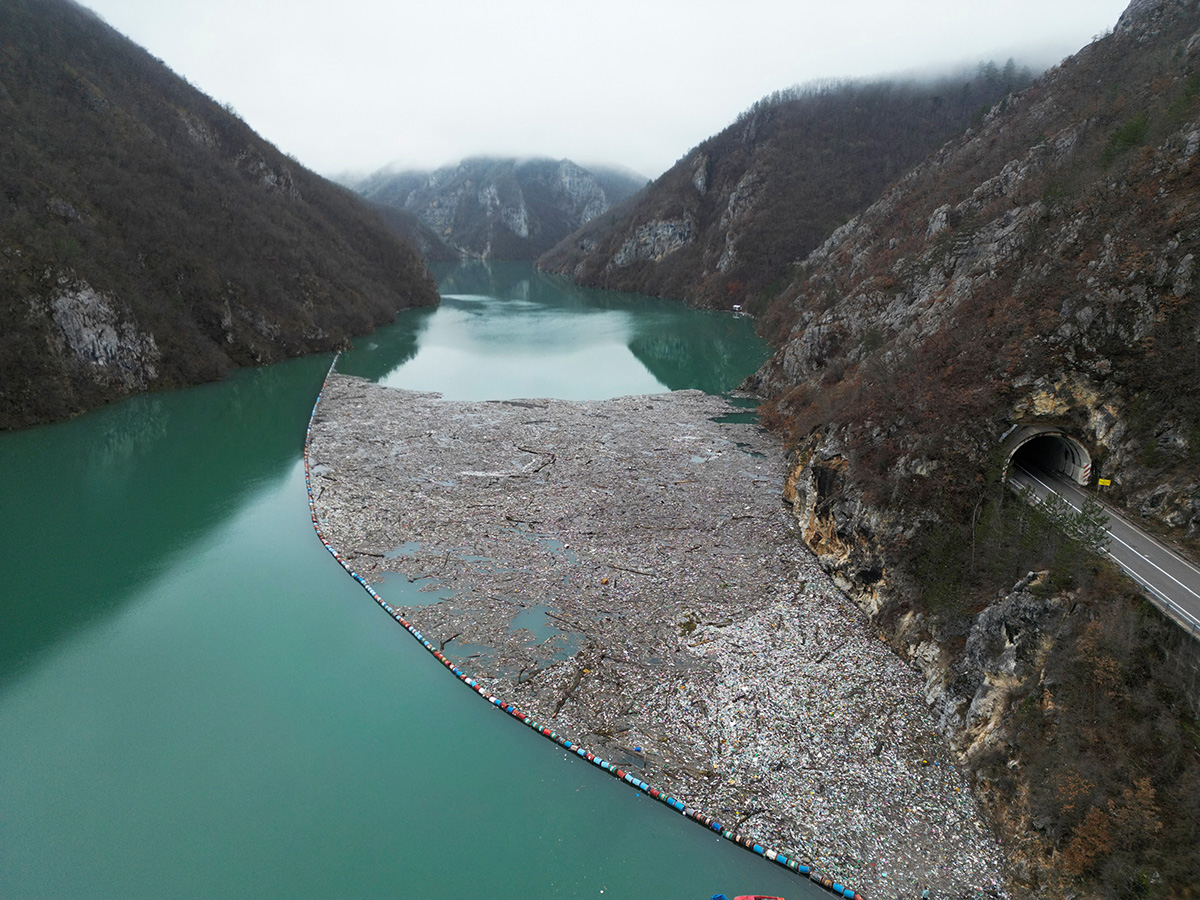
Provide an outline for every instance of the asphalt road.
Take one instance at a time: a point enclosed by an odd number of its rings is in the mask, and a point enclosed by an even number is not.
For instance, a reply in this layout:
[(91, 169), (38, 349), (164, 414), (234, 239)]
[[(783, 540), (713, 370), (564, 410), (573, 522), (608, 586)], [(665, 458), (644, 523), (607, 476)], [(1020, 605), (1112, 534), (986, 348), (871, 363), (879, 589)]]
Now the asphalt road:
[[(1185, 628), (1200, 636), (1200, 568), (1184, 559), (1162, 543), (1121, 516), (1109, 507), (1105, 506), (1109, 519), (1107, 527), (1110, 538), (1107, 554), (1135, 581), (1141, 585), (1151, 599)], [(1088, 494), (1079, 485), (1041, 470), (1033, 471), (1014, 464), (1008, 480), (1018, 488), (1028, 485), (1043, 499), (1051, 492), (1056, 493), (1074, 509), (1079, 511)]]

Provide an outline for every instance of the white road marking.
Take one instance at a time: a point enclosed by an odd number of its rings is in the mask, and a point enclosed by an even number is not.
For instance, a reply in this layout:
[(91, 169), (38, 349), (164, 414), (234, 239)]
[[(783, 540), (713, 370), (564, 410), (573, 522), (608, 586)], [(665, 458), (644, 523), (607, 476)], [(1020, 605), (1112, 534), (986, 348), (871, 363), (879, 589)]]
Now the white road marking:
[[(1146, 556), (1142, 552), (1115, 534), (1110, 528), (1106, 528), (1106, 533), (1112, 538), (1127, 548), (1196, 598), (1200, 600), (1200, 593), (1182, 582)], [(1048, 491), (1060, 497), (1073, 509), (1077, 512), (1082, 512), (1080, 508), (1076, 506), (1066, 497), (1032, 473), (1022, 467), (1018, 466), (1018, 470), (1041, 485)], [(1185, 566), (1191, 569), (1196, 569), (1189, 562), (1179, 557), (1164, 546), (1162, 549)], [(1129, 528), (1134, 528), (1131, 523), (1125, 523)], [(1109, 517), (1110, 523), (1113, 518)], [(1200, 570), (1196, 571), (1200, 574)]]

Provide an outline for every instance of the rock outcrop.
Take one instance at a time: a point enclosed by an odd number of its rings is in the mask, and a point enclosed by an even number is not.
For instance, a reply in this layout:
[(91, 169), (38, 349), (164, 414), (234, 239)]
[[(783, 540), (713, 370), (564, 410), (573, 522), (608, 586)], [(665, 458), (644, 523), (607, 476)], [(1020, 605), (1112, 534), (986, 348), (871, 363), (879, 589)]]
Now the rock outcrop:
[(135, 391), (210, 381), (234, 366), (277, 361), (289, 356), (343, 346), (350, 337), (392, 320), (399, 308), (437, 302), (436, 289), (421, 259), (361, 201), (296, 164), (251, 131), (239, 118), (197, 91), (85, 9), (67, 0), (11, 0), (0, 8), (0, 260), (0, 429), (64, 418)]
[(568, 234), (640, 190), (645, 181), (629, 174), (604, 170), (590, 171), (568, 160), (527, 160), (475, 158), (430, 173), (382, 171), (351, 185), (371, 203), (412, 213), (457, 255), (487, 259), (533, 259)]
[[(1007, 837), (1015, 887), (1107, 897), (1130, 891), (1167, 896), (1194, 882), (1200, 869), (1189, 829), (1174, 818), (1196, 804), (1199, 761), (1187, 733), (1195, 720), (1170, 661), (1182, 636), (1103, 566), (1039, 523), (997, 483), (1004, 466), (1000, 437), (1013, 425), (1047, 425), (1069, 432), (1089, 450), (1094, 473), (1113, 481), (1106, 498), (1195, 549), (1200, 543), (1200, 304), (1195, 283), (1195, 255), (1200, 239), (1200, 12), (1194, 2), (1136, 0), (1113, 30), (998, 107), (973, 129), (912, 170), (802, 261), (761, 320), (779, 349), (753, 382), (769, 398), (766, 421), (791, 433), (796, 448), (785, 494), (807, 543), (835, 580), (925, 674), (928, 700)], [(1170, 758), (1172, 771), (1137, 772), (1136, 759)], [(1038, 573), (1015, 577), (1023, 562)]]
[[(85, 282), (72, 282), (64, 277), (59, 279), (60, 284), (50, 301), (49, 315), (61, 333), (66, 346), (58, 350), (63, 357), (73, 355), (75, 363), (88, 369), (93, 380), (102, 385), (110, 385), (124, 392), (146, 390), (157, 377), (161, 354), (152, 334), (140, 331), (126, 309), (118, 311), (116, 298), (100, 294)], [(45, 315), (41, 300), (34, 298), (31, 302), (31, 313)]]

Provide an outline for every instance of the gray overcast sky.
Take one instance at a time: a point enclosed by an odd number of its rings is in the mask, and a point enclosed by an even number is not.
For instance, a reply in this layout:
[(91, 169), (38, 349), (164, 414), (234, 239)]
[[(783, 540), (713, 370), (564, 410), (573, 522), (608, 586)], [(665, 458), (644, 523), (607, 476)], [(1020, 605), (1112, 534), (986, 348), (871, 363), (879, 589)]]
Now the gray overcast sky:
[(586, 4), (569, 0), (81, 0), (84, 4), (217, 101), (231, 104), (255, 130), (304, 164), (324, 174), (371, 171), (389, 165), (433, 168), (473, 154), (566, 157), (582, 163), (620, 164), (654, 178), (700, 141), (717, 132), (764, 94), (816, 78), (870, 76), (990, 58), (1047, 63), (1071, 54), (1114, 25), (1129, 0), (605, 0)]

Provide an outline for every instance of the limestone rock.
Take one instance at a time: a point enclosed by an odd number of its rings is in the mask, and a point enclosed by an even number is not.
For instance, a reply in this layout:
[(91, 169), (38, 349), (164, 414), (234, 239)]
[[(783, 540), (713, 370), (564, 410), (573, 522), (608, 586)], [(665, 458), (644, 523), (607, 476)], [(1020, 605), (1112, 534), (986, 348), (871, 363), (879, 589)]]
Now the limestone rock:
[(89, 368), (98, 382), (118, 386), (125, 392), (143, 390), (155, 380), (161, 354), (152, 334), (140, 330), (127, 311), (119, 311), (120, 304), (112, 297), (99, 293), (86, 283), (63, 276), (49, 303), (51, 316), (76, 360)]
[(602, 214), (642, 185), (634, 176), (592, 171), (569, 161), (474, 158), (430, 172), (380, 172), (352, 185), (366, 198), (381, 205), (413, 213), (460, 256), (482, 258), (533, 258), (575, 229)]

